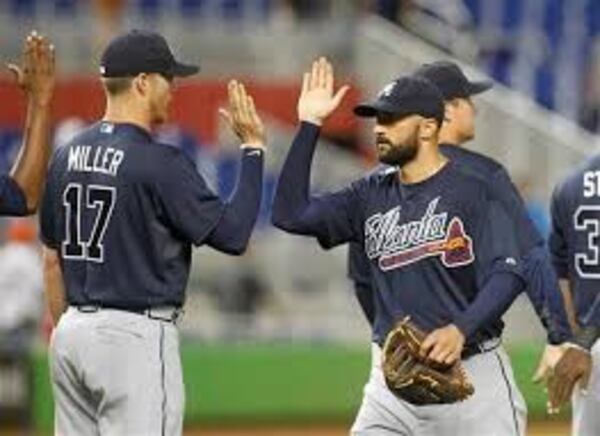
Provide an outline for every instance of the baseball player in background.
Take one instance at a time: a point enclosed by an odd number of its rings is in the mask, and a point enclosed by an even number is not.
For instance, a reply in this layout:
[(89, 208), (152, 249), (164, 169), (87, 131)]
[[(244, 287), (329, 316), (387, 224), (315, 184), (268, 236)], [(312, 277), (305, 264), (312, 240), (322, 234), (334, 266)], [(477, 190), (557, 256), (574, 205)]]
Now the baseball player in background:
[[(317, 196), (309, 196), (310, 165), (322, 123), (338, 106), (347, 88), (334, 92), (332, 66), (321, 58), (304, 77), (298, 109), (301, 125), (284, 164), (275, 197), (272, 220), (276, 226), (290, 233), (314, 236), (325, 249), (349, 242), (359, 243), (369, 259), (373, 283), (373, 363), (370, 379), (365, 388), (363, 402), (352, 429), (354, 435), (525, 435), (526, 406), (514, 380), (509, 360), (500, 343), (502, 328), (500, 318), (524, 287), (524, 282), (515, 226), (487, 184), (462, 165), (439, 152), (439, 132), (444, 116), (443, 96), (429, 80), (415, 76), (401, 78), (386, 86), (373, 103), (360, 105), (355, 108), (356, 115), (376, 118), (374, 130), (379, 160), (393, 168), (359, 180), (342, 190)], [(421, 351), (430, 361), (449, 364), (460, 359), (475, 387), (475, 394), (466, 401), (450, 405), (414, 406), (392, 394), (385, 384), (380, 364), (382, 343), (395, 322), (407, 315), (428, 334)]]
[(192, 162), (175, 147), (158, 143), (151, 136), (152, 126), (166, 122), (175, 78), (194, 75), (199, 68), (176, 61), (165, 39), (154, 32), (132, 31), (112, 40), (102, 55), (100, 71), (106, 96), (106, 110), (103, 118), (56, 151), (51, 163), (40, 217), (42, 240), (45, 245), (44, 272), (45, 288), (56, 327), (51, 338), (50, 361), (56, 410), (55, 433), (62, 435), (180, 435), (182, 431), (184, 393), (176, 323), (182, 310), (190, 265), (191, 245), (208, 245), (225, 253), (240, 254), (245, 250), (257, 217), (261, 196), (266, 133), (252, 101), (241, 82), (231, 81), (228, 86), (229, 110), (222, 110), (222, 114), (241, 141), (241, 167), (237, 187), (229, 201), (224, 202), (209, 189)]
[[(560, 353), (558, 345), (567, 342), (572, 336), (568, 318), (550, 258), (547, 252), (545, 242), (528, 215), (523, 202), (504, 167), (493, 159), (476, 152), (460, 147), (465, 143), (473, 139), (475, 135), (475, 108), (472, 97), (491, 88), (493, 83), (485, 81), (470, 82), (455, 62), (437, 61), (420, 67), (414, 74), (428, 79), (440, 90), (444, 99), (445, 115), (439, 136), (440, 150), (445, 156), (461, 165), (475, 176), (487, 184), (513, 222), (518, 235), (519, 252), (524, 263), (523, 275), (527, 285), (525, 290), (547, 332), (548, 344), (534, 379), (539, 380), (547, 376), (552, 364), (558, 357)], [(354, 285), (356, 295), (363, 311), (372, 325), (373, 319), (373, 285), (369, 261), (359, 244), (351, 243), (348, 254), (348, 273)]]
[(10, 174), (0, 176), (0, 215), (28, 215), (36, 212), (42, 195), (44, 182), (51, 148), (50, 140), (51, 106), (55, 83), (55, 61), (54, 48), (46, 37), (33, 31), (26, 38), (23, 47), (20, 65), (10, 63), (8, 67), (15, 77), (17, 83), (28, 97), (26, 121), (23, 131), (23, 143)]
[(599, 243), (600, 229), (600, 156), (594, 156), (574, 171), (561, 183), (555, 189), (551, 202), (552, 227), (549, 241), (549, 245), (555, 268), (560, 280), (561, 287), (567, 300), (572, 302), (575, 335), (572, 342), (561, 348), (561, 355), (549, 378), (549, 407), (551, 412), (557, 411), (563, 403), (572, 398), (572, 434), (578, 436), (594, 436), (600, 434), (600, 333), (600, 294), (598, 290), (600, 275)]

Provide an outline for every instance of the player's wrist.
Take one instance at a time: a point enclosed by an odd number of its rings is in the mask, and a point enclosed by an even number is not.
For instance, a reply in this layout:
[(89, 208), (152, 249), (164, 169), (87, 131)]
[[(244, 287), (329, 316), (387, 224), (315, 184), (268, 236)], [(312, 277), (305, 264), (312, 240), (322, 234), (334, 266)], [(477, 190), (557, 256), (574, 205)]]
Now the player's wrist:
[(244, 150), (253, 149), (257, 150), (266, 151), (266, 146), (264, 142), (252, 141), (247, 141), (249, 142), (244, 142), (240, 145), (240, 149)]
[(52, 103), (52, 95), (45, 96), (28, 93), (28, 100), (29, 104), (39, 109), (49, 109)]
[(302, 114), (298, 116), (301, 123), (307, 123), (315, 125), (319, 127), (323, 125), (323, 119), (313, 115), (307, 114)]
[(568, 343), (569, 344), (580, 348), (590, 352), (592, 348), (600, 336), (600, 327), (592, 326), (585, 326), (580, 329)]
[(244, 152), (256, 151), (260, 151), (261, 155), (265, 153), (267, 148), (263, 145), (265, 144), (251, 143), (243, 143), (240, 147), (243, 153)]
[(454, 327), (461, 334), (465, 341), (466, 343), (466, 338), (470, 335), (469, 320), (463, 317), (454, 320), (450, 325)]

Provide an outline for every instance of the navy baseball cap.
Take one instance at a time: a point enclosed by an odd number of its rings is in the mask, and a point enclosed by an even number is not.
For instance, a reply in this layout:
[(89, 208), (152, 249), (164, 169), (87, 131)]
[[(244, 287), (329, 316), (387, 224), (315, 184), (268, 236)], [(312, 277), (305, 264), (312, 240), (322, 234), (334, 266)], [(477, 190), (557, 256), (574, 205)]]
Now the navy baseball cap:
[(100, 70), (101, 76), (106, 78), (117, 77), (132, 77), (142, 73), (158, 73), (168, 77), (183, 77), (195, 74), (199, 71), (199, 67), (178, 62), (175, 58), (164, 37), (157, 33), (139, 30), (133, 30), (113, 39), (102, 54)]
[(429, 118), (434, 118), (441, 123), (443, 119), (444, 113), (443, 97), (435, 85), (426, 79), (419, 77), (409, 76), (405, 76), (394, 81), (385, 86), (379, 94), (375, 101), (358, 105), (354, 109), (354, 113), (360, 117), (375, 117), (381, 113), (395, 115), (399, 118), (411, 115), (420, 115)]
[(438, 87), (445, 100), (449, 100), (455, 98), (465, 98), (488, 90), (493, 87), (493, 82), (489, 81), (469, 81), (461, 69), (456, 63), (449, 61), (437, 61), (432, 63), (424, 64), (414, 73), (417, 76), (423, 77), (429, 80)]

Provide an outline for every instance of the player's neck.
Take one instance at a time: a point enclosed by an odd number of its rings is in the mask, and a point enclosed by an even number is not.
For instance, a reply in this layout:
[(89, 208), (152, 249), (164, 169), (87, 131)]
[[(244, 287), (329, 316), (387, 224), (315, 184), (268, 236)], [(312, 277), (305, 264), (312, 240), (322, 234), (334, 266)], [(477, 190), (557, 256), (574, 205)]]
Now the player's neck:
[(444, 125), (440, 131), (439, 140), (439, 144), (447, 144), (459, 146), (463, 144), (464, 138), (460, 135), (456, 129), (451, 129), (448, 125)]
[(116, 101), (109, 99), (107, 102), (103, 121), (114, 123), (124, 123), (133, 124), (140, 127), (146, 131), (151, 132), (151, 122), (150, 117), (146, 110), (137, 107), (127, 102), (118, 100)]
[(430, 178), (440, 171), (445, 166), (448, 161), (448, 159), (439, 152), (436, 147), (435, 151), (425, 152), (419, 153), (415, 159), (403, 166), (399, 172), (399, 177), (401, 182), (407, 184), (412, 184), (421, 182)]

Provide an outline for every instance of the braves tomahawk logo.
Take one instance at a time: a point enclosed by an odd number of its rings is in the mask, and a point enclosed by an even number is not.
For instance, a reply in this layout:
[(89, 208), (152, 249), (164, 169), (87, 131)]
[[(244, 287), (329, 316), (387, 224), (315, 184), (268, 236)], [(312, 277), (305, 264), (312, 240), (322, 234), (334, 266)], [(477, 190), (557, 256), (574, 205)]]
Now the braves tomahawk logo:
[(437, 197), (429, 203), (425, 213), (421, 219), (400, 224), (401, 207), (396, 207), (386, 212), (374, 214), (365, 221), (365, 249), (367, 256), (371, 259), (377, 258), (380, 269), (386, 271), (405, 266), (425, 258), (439, 256), (444, 266), (449, 267), (457, 267), (467, 265), (473, 262), (475, 258), (473, 251), (472, 239), (466, 234), (462, 220), (458, 217), (452, 217), (448, 224), (448, 216), (447, 212), (437, 213), (435, 211), (441, 197)]

